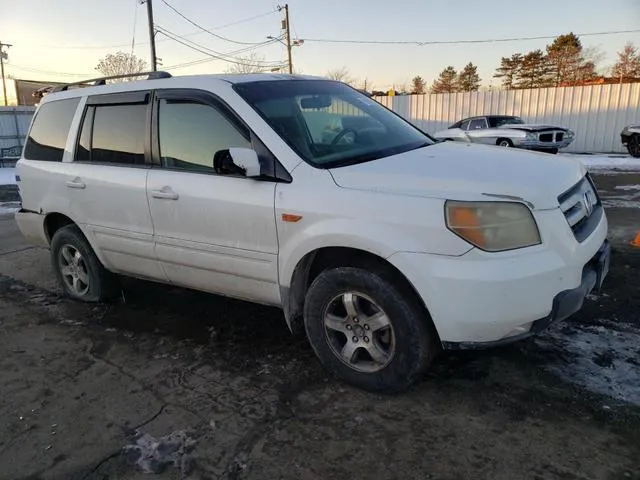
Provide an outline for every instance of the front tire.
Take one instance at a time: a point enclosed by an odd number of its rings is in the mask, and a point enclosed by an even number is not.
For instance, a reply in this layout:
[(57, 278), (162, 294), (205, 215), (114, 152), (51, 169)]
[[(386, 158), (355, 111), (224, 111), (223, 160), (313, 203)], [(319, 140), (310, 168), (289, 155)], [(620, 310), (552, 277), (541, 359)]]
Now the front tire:
[(501, 138), (497, 140), (496, 145), (502, 147), (508, 148), (513, 147), (513, 142), (509, 139), (505, 138)]
[(438, 350), (436, 333), (425, 311), (411, 292), (403, 292), (397, 286), (397, 282), (390, 282), (381, 275), (360, 268), (342, 267), (324, 271), (315, 280), (307, 292), (304, 311), (304, 322), (308, 338), (321, 363), (328, 371), (347, 382), (365, 390), (390, 393), (406, 390), (430, 364)]
[(640, 158), (640, 135), (638, 134), (634, 134), (629, 141), (627, 145), (627, 148), (630, 155), (636, 158)]
[(118, 291), (117, 277), (105, 269), (95, 254), (89, 243), (76, 225), (68, 225), (55, 232), (51, 244), (51, 258), (54, 271), (58, 281), (66, 295), (77, 300), (88, 302), (99, 302), (117, 295)]

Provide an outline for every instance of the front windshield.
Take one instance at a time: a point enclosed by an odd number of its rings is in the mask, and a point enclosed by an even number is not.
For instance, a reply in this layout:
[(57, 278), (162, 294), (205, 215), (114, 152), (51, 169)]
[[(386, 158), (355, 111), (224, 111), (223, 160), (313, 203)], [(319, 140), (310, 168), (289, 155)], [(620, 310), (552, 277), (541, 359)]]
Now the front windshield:
[(496, 128), (500, 127), (504, 125), (519, 124), (524, 124), (524, 121), (519, 117), (515, 116), (509, 117), (490, 117), (490, 123), (491, 127)]
[(241, 83), (235, 85), (235, 89), (305, 161), (319, 168), (333, 168), (372, 160), (404, 152), (435, 143), (428, 136), (375, 101), (342, 83), (325, 80), (282, 80)]

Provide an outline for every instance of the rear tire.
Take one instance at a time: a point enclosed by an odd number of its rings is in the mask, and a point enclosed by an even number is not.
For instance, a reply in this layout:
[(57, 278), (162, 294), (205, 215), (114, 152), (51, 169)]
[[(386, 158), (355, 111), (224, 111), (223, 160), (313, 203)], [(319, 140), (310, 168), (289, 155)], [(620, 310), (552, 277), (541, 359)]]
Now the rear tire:
[(496, 145), (502, 147), (508, 148), (513, 147), (513, 142), (509, 139), (505, 138), (501, 138), (496, 141)]
[(304, 311), (304, 322), (308, 338), (322, 365), (331, 373), (353, 385), (369, 391), (393, 393), (407, 389), (429, 365), (439, 349), (435, 330), (428, 315), (412, 293), (402, 292), (397, 283), (386, 280), (383, 276), (360, 268), (342, 267), (324, 271), (315, 280), (307, 292)]
[(89, 243), (76, 225), (68, 225), (56, 231), (51, 242), (51, 258), (54, 271), (58, 281), (66, 295), (77, 300), (88, 302), (99, 302), (115, 296), (119, 291), (119, 283), (117, 277), (112, 273), (106, 270), (97, 257)]
[(640, 158), (640, 134), (633, 134), (627, 145), (627, 148), (630, 155), (636, 158)]

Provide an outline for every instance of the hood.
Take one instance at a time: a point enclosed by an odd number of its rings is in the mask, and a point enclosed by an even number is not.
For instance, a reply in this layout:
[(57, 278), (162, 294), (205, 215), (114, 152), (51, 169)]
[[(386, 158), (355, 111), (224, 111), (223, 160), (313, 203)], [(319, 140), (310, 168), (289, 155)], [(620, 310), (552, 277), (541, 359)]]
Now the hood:
[(504, 124), (497, 128), (505, 128), (529, 131), (557, 130), (567, 131), (568, 129), (564, 127), (550, 125), (538, 124)]
[(559, 207), (557, 197), (580, 181), (586, 173), (585, 167), (577, 160), (536, 152), (454, 142), (445, 142), (396, 155), (364, 163), (332, 169), (330, 171), (337, 185), (346, 188), (442, 199), (463, 200), (517, 199), (527, 202), (535, 209), (550, 209)]

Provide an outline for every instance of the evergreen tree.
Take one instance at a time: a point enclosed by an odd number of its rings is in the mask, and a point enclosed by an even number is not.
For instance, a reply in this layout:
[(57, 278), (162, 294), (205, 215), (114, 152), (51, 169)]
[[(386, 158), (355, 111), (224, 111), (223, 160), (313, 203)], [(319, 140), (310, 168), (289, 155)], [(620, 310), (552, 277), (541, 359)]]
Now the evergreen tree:
[(431, 88), (431, 93), (437, 94), (438, 93), (451, 93), (456, 92), (458, 88), (457, 83), (457, 72), (453, 66), (448, 66), (440, 73), (438, 79), (434, 80), (433, 84)]
[(464, 92), (478, 91), (480, 86), (481, 80), (477, 72), (477, 67), (470, 61), (463, 69), (460, 73), (457, 78), (458, 90)]
[(508, 90), (515, 88), (517, 77), (522, 65), (523, 57), (521, 53), (516, 53), (509, 57), (502, 57), (500, 67), (496, 69), (496, 73), (494, 74), (494, 78), (500, 78), (503, 87)]
[(412, 86), (411, 93), (414, 94), (424, 94), (426, 89), (426, 83), (422, 77), (421, 76), (417, 76), (412, 79)]

